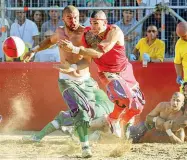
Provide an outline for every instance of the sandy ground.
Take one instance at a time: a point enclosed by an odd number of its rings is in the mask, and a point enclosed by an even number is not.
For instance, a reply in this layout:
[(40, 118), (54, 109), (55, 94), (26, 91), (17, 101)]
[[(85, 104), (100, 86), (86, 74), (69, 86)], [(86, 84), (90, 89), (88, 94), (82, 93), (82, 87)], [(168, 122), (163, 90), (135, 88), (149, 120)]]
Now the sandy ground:
[[(58, 160), (83, 159), (80, 156), (80, 146), (74, 142), (68, 137), (63, 135), (58, 131), (46, 137), (39, 143), (22, 142), (22, 135), (29, 135), (35, 132), (15, 132), (10, 134), (0, 133), (0, 160), (8, 159), (15, 160), (19, 160), (17, 159), (24, 160)], [(112, 159), (121, 160), (153, 160), (161, 160), (159, 159), (166, 160), (172, 160), (176, 159), (187, 160), (187, 143), (183, 144), (175, 144), (150, 143), (132, 144), (128, 141), (121, 141), (104, 136), (102, 140), (96, 143), (94, 142), (91, 143), (93, 153), (93, 157), (88, 159), (93, 160), (104, 160), (104, 159), (108, 160)], [(108, 138), (111, 141), (107, 141)]]

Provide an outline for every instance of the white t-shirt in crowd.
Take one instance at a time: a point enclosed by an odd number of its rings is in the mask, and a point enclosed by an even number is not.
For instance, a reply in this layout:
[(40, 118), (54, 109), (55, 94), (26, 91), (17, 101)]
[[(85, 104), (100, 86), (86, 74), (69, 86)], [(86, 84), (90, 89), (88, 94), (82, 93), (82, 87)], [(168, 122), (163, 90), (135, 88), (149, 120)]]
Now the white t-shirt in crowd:
[(34, 62), (60, 62), (60, 56), (59, 49), (57, 45), (56, 45), (52, 47), (42, 51), (37, 52), (35, 56)]
[[(7, 38), (7, 32), (5, 32), (5, 36), (3, 37), (2, 38), (2, 33), (0, 29), (0, 58), (2, 58), (2, 61), (4, 61), (4, 54), (2, 50), (2, 45), (3, 41)], [(4, 25), (7, 26), (7, 29), (11, 28), (10, 27), (8, 22), (5, 18), (4, 23)], [(1, 17), (0, 20), (0, 28), (3, 26), (3, 21)]]
[(11, 25), (10, 34), (10, 36), (16, 36), (21, 38), (25, 43), (30, 45), (29, 49), (30, 48), (32, 48), (34, 44), (33, 36), (35, 36), (39, 35), (39, 32), (36, 24), (32, 21), (28, 19), (26, 19), (25, 23), (20, 26), (17, 22), (17, 20)]

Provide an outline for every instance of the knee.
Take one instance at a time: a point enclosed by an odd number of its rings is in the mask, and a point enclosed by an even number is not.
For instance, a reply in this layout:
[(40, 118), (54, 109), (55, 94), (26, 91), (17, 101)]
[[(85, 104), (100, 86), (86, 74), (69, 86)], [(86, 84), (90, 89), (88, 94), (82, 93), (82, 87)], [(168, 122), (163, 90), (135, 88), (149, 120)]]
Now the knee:
[(120, 100), (126, 98), (128, 98), (127, 93), (127, 91), (121, 81), (117, 80), (113, 79), (115, 80), (111, 80), (108, 84), (107, 87), (107, 91), (108, 97), (109, 97), (111, 101), (115, 102), (116, 100)]

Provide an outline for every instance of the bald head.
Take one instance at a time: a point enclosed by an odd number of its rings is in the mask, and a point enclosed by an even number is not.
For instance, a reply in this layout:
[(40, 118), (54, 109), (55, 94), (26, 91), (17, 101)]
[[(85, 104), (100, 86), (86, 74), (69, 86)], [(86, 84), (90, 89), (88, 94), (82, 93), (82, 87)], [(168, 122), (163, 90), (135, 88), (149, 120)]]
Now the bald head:
[(95, 19), (93, 18), (97, 19), (106, 20), (107, 18), (106, 19), (106, 14), (101, 10), (97, 11), (95, 11), (91, 14), (91, 18)]
[(181, 22), (177, 24), (176, 31), (177, 35), (182, 38), (183, 37), (186, 35), (187, 35), (187, 22)]
[(65, 7), (63, 11), (63, 16), (65, 13), (69, 13), (78, 12), (79, 13), (78, 9), (72, 5), (69, 5)]
[(181, 100), (184, 101), (184, 95), (183, 94), (179, 92), (175, 92), (172, 96), (173, 97), (180, 97)]

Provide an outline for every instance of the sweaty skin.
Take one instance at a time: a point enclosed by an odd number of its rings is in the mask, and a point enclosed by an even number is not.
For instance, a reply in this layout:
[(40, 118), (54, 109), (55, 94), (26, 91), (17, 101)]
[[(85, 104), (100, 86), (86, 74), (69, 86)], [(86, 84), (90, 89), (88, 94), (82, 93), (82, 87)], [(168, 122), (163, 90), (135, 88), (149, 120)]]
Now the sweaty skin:
[[(157, 105), (147, 116), (146, 119), (146, 123), (151, 126), (151, 125), (154, 126), (155, 124), (155, 128), (160, 131), (165, 131), (169, 129), (171, 129), (173, 135), (169, 137), (172, 143), (180, 143), (184, 142), (184, 141), (185, 136), (184, 129), (187, 125), (187, 118), (183, 111), (180, 109), (183, 107), (184, 101), (184, 95), (178, 92), (177, 92), (173, 94), (173, 95), (170, 102), (162, 102)], [(156, 118), (156, 122), (154, 122), (154, 118)]]
[[(81, 46), (82, 44), (82, 38), (84, 31), (84, 27), (80, 25), (79, 24), (79, 13), (77, 9), (72, 9), (71, 11), (67, 11), (63, 13), (63, 18), (65, 25), (65, 27), (61, 26), (62, 27), (57, 28), (56, 32), (50, 37), (41, 42), (38, 48), (32, 50), (25, 55), (24, 58), (25, 59), (30, 56), (32, 52), (37, 52), (48, 48), (52, 45), (57, 44), (59, 44), (59, 42), (66, 39), (70, 41), (76, 46)], [(68, 74), (75, 77), (80, 77), (84, 75), (89, 72), (88, 64), (90, 63), (90, 58), (86, 58), (80, 55), (75, 54), (68, 52), (63, 49), (63, 46), (59, 45), (60, 57), (61, 61), (61, 65), (57, 65), (54, 67), (59, 68), (64, 68), (58, 70), (63, 73)], [(75, 64), (79, 65), (76, 67), (78, 67), (76, 71), (73, 71), (69, 70), (71, 64)]]

